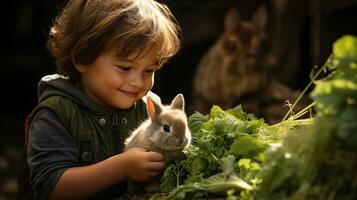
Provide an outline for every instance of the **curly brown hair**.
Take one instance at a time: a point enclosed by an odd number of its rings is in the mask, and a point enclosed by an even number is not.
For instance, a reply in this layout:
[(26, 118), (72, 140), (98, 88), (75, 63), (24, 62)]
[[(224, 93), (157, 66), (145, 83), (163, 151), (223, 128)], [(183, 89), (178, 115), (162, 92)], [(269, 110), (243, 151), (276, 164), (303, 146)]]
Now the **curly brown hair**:
[(158, 47), (158, 62), (162, 64), (177, 53), (180, 48), (180, 28), (175, 18), (167, 6), (152, 0), (69, 0), (61, 12), (55, 20), (53, 25), (50, 30), (47, 46), (52, 56), (55, 58), (57, 66), (57, 73), (68, 76), (71, 81), (75, 82), (80, 79), (80, 74), (74, 66), (74, 63), (87, 64), (92, 64), (100, 54), (110, 49), (116, 48), (118, 58), (126, 58), (134, 52), (136, 57), (143, 56), (145, 50), (154, 47)]

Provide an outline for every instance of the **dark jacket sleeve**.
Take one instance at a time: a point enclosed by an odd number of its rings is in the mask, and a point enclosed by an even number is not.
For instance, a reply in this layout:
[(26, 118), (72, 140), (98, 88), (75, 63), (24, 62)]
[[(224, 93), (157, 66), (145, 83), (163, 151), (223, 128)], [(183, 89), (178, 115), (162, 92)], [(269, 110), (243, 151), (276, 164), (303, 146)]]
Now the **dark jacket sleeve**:
[(27, 154), (28, 158), (27, 160), (30, 171), (30, 178), (32, 185), (35, 199), (48, 199), (60, 177), (66, 169), (79, 165), (78, 156), (78, 150), (77, 150), (73, 139), (60, 121), (56, 114), (51, 109), (44, 108), (37, 112), (31, 124), (29, 132), (29, 141)]

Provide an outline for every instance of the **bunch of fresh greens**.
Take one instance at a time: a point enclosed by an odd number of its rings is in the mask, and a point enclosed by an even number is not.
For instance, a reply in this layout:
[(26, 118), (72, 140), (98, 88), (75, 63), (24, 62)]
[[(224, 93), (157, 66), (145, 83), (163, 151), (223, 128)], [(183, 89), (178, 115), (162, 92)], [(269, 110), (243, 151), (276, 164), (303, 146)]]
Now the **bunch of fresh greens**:
[(189, 119), (189, 123), (195, 143), (188, 148), (185, 153), (187, 158), (169, 167), (162, 178), (162, 189), (165, 191), (171, 191), (169, 198), (175, 198), (182, 199), (187, 196), (190, 199), (197, 199), (204, 198), (210, 193), (225, 192), (230, 189), (238, 190), (249, 190), (253, 187), (248, 183), (241, 179), (239, 175), (239, 166), (235, 163), (241, 158), (248, 158), (258, 162), (260, 153), (264, 151), (267, 145), (257, 137), (259, 130), (267, 126), (264, 121), (254, 118), (254, 116), (244, 113), (241, 107), (238, 107), (224, 111), (217, 106), (213, 106), (209, 115), (205, 116), (199, 113), (192, 114)]
[(240, 106), (225, 111), (217, 106), (213, 106), (209, 115), (205, 116), (197, 112), (189, 117), (189, 124), (194, 140), (194, 144), (189, 147), (185, 152), (186, 158), (168, 167), (163, 175), (161, 189), (165, 192), (169, 193), (168, 199), (206, 199), (215, 195), (224, 196), (228, 196), (232, 199), (245, 196), (249, 196), (250, 191), (255, 189), (260, 182), (256, 175), (261, 169), (260, 165), (264, 160), (262, 153), (267, 149), (272, 138), (264, 136), (261, 132), (272, 132), (268, 124), (264, 123), (264, 120), (255, 118), (252, 114), (245, 113)]

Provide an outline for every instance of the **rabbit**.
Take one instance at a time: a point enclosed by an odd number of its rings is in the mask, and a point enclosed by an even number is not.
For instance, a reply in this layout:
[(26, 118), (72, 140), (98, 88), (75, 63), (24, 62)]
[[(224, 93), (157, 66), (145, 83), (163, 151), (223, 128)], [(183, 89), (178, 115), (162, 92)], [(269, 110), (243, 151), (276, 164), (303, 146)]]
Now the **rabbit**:
[[(154, 151), (161, 152), (164, 156), (167, 163), (172, 162), (183, 155), (182, 151), (190, 145), (191, 141), (191, 133), (188, 127), (187, 117), (184, 109), (185, 105), (183, 94), (178, 94), (172, 101), (170, 105), (163, 105), (159, 102), (147, 97), (147, 107), (149, 115), (149, 118), (145, 121), (136, 129), (132, 133), (125, 141), (125, 146), (124, 151), (131, 149), (129, 148), (140, 147), (145, 149), (148, 151)], [(145, 184), (145, 189), (149, 192), (157, 191), (157, 181)]]
[[(281, 118), (287, 109), (284, 106), (286, 99), (291, 97), (290, 102), (297, 98), (296, 92), (276, 80), (272, 77), (272, 69), (276, 62), (274, 54), (269, 49), (267, 42), (267, 36), (265, 32), (268, 18), (266, 7), (262, 5), (254, 14), (250, 21), (245, 21), (241, 19), (237, 10), (233, 8), (227, 12), (224, 21), (224, 31), (208, 52), (203, 56), (198, 65), (193, 80), (193, 85), (192, 102), (190, 106), (190, 112), (197, 111), (207, 115), (213, 105), (218, 105), (224, 109), (231, 108), (241, 104), (244, 110), (254, 114), (259, 117), (263, 117), (269, 122), (274, 123)], [(270, 93), (282, 93), (274, 89), (283, 90), (284, 97)], [(269, 108), (270, 102), (274, 102), (274, 106)], [(270, 96), (266, 98), (265, 94)], [(267, 107), (267, 111), (263, 110)]]

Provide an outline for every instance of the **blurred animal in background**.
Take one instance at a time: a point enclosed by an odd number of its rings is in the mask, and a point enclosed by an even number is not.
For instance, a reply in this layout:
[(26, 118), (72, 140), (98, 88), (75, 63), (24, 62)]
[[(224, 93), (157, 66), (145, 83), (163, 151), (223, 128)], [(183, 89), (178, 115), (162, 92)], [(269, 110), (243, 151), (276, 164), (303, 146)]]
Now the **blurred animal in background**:
[(229, 10), (224, 19), (224, 31), (215, 43), (203, 57), (197, 67), (193, 82), (193, 87), (192, 102), (190, 106), (190, 112), (198, 111), (204, 114), (208, 113), (213, 105), (218, 105), (224, 109), (232, 108), (240, 104), (246, 112), (253, 113), (258, 117), (262, 117), (269, 123), (275, 123), (282, 119), (288, 109), (284, 106), (287, 99), (291, 102), (295, 100), (300, 92), (293, 91), (286, 86), (273, 79), (273, 67), (275, 64), (275, 59), (269, 48), (266, 31), (266, 27), (268, 19), (267, 11), (265, 6), (261, 6), (254, 14), (250, 21), (241, 20), (237, 9), (233, 8)]

